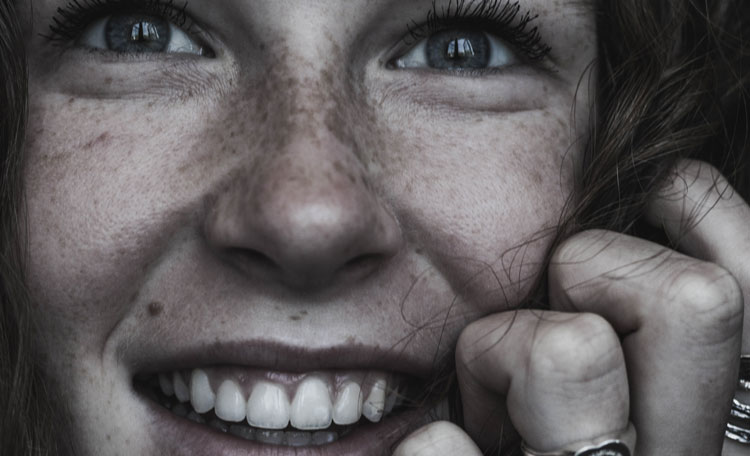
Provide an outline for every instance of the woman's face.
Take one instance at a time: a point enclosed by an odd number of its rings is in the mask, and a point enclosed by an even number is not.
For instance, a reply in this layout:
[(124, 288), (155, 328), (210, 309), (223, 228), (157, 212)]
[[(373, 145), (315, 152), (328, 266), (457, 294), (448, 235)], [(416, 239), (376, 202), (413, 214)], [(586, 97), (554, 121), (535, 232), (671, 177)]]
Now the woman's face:
[[(29, 233), (28, 277), (47, 375), (69, 410), (71, 431), (82, 454), (236, 454), (264, 448), (257, 440), (286, 444), (340, 438), (336, 445), (318, 447), (336, 453), (377, 453), (404, 433), (400, 418), (378, 416), (384, 404), (378, 391), (386, 381), (386, 403), (396, 387), (407, 397), (429, 379), (468, 321), (515, 306), (530, 290), (570, 192), (588, 121), (589, 66), (596, 53), (594, 18), (586, 3), (572, 0), (525, 0), (515, 3), (470, 1), (464, 18), (456, 17), (456, 2), (435, 1), (434, 32), (425, 27), (432, 0), (190, 1), (183, 16), (181, 3), (84, 1), (68, 10), (64, 0), (34, 0), (21, 6), (29, 35), (31, 110), (25, 173)], [(255, 431), (255, 443), (179, 417), (149, 397), (160, 373), (166, 390), (193, 384), (185, 411), (213, 406), (225, 423), (251, 415), (257, 427), (280, 427), (285, 418), (305, 432)], [(364, 398), (362, 423), (380, 420), (377, 426), (356, 425), (343, 437), (340, 426), (317, 430), (332, 420), (346, 424), (359, 417), (358, 395)], [(529, 11), (540, 16), (521, 30), (512, 31)], [(537, 26), (541, 42), (527, 45)]]

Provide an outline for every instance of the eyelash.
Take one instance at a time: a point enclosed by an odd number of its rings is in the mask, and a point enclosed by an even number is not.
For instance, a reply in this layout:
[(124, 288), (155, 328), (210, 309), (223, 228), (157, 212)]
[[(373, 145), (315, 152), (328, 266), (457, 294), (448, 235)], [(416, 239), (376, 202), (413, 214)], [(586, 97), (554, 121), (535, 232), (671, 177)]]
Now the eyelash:
[[(536, 26), (528, 27), (538, 17), (527, 10), (523, 15), (518, 1), (502, 0), (454, 0), (449, 0), (448, 4), (438, 9), (437, 0), (432, 0), (432, 6), (421, 26), (415, 20), (407, 25), (408, 33), (405, 42), (411, 39), (410, 45), (439, 31), (456, 28), (463, 28), (487, 31), (506, 41), (530, 61), (541, 61), (550, 54), (551, 48), (544, 43)], [(187, 1), (177, 7), (174, 0), (72, 0), (64, 7), (58, 8), (49, 28), (50, 34), (44, 37), (50, 41), (61, 43), (73, 43), (93, 21), (108, 15), (127, 13), (135, 13), (156, 16), (173, 23), (187, 32), (191, 32), (193, 21), (186, 12)]]
[(50, 34), (43, 36), (50, 41), (61, 43), (75, 42), (88, 26), (94, 21), (103, 17), (116, 14), (140, 14), (149, 15), (161, 18), (170, 22), (187, 32), (191, 32), (193, 22), (186, 12), (187, 1), (180, 6), (175, 5), (175, 0), (72, 0), (64, 7), (58, 8), (49, 28)]
[(461, 28), (486, 31), (493, 34), (502, 39), (519, 51), (528, 61), (541, 61), (550, 54), (552, 48), (543, 42), (540, 32), (536, 26), (529, 28), (531, 23), (539, 16), (528, 11), (521, 15), (521, 8), (518, 1), (498, 0), (449, 0), (447, 5), (438, 9), (437, 0), (433, 0), (431, 8), (422, 24), (412, 21), (408, 26), (408, 35), (405, 39), (405, 44), (409, 46), (437, 32), (449, 29)]

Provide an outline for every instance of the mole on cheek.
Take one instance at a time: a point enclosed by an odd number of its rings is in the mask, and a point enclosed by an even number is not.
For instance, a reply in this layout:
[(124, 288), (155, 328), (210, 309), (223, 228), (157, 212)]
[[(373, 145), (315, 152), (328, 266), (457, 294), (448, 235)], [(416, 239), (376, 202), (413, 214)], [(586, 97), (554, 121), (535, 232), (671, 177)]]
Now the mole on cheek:
[(148, 304), (148, 312), (151, 317), (155, 317), (162, 313), (163, 309), (163, 304), (155, 301)]

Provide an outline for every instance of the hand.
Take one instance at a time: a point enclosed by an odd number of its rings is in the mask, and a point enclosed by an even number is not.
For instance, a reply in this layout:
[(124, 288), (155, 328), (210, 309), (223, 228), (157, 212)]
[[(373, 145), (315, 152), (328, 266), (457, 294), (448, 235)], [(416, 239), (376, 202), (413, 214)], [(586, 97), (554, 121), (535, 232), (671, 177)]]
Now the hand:
[[(677, 243), (680, 252), (640, 239), (604, 230), (576, 233), (556, 250), (549, 272), (550, 311), (520, 310), (495, 314), (474, 322), (462, 332), (457, 348), (457, 365), (467, 433), (443, 423), (419, 430), (403, 442), (396, 454), (460, 454), (445, 450), (446, 445), (470, 445), (467, 435), (483, 449), (492, 448), (512, 434), (510, 422), (530, 447), (540, 451), (555, 451), (580, 441), (615, 437), (632, 421), (638, 432), (637, 455), (709, 455), (721, 453), (724, 426), (735, 387), (742, 334), (743, 298), (750, 289), (750, 209), (715, 170), (705, 163), (686, 161), (679, 164), (676, 176), (649, 205), (647, 215), (651, 223), (662, 226)], [(743, 352), (750, 352), (747, 339)]]

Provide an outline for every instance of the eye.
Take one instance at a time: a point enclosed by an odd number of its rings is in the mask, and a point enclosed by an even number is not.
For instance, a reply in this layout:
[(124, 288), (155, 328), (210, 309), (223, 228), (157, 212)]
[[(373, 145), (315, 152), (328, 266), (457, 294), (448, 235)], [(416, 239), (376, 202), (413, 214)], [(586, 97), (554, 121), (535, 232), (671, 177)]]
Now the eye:
[(472, 70), (507, 67), (519, 61), (513, 51), (499, 39), (492, 35), (482, 31), (454, 29), (436, 32), (425, 38), (420, 39), (408, 52), (394, 60), (392, 64), (395, 68), (407, 69), (420, 68), (427, 68), (445, 70)]
[(164, 18), (145, 14), (118, 14), (98, 19), (85, 28), (78, 39), (77, 44), (91, 48), (108, 50), (119, 53), (171, 53), (190, 54), (202, 56), (212, 56), (212, 51), (198, 42), (179, 27)]

